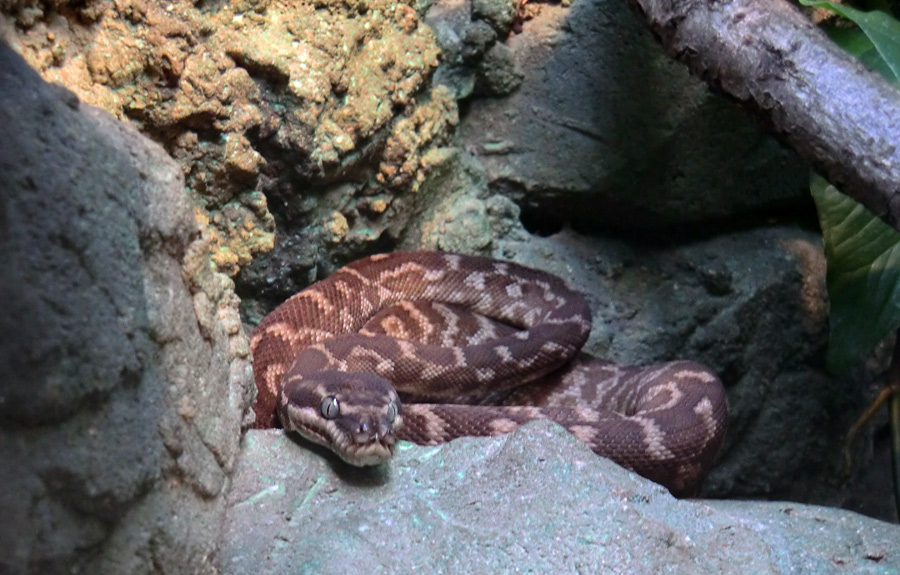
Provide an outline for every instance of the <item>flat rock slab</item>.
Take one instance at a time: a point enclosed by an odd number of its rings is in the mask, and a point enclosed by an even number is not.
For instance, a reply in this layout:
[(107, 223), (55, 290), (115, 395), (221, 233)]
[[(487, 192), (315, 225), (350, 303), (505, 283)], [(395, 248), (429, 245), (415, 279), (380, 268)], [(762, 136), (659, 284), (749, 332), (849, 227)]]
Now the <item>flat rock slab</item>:
[(556, 424), (537, 421), (512, 434), (495, 438), (467, 438), (433, 448), (402, 443), (392, 464), (379, 468), (359, 470), (346, 466), (328, 454), (275, 430), (248, 432), (234, 482), (219, 563), (223, 574), (268, 573), (466, 573), (541, 573), (718, 574), (835, 573), (900, 574), (900, 527), (841, 510), (785, 503), (675, 500), (666, 490), (596, 455)]

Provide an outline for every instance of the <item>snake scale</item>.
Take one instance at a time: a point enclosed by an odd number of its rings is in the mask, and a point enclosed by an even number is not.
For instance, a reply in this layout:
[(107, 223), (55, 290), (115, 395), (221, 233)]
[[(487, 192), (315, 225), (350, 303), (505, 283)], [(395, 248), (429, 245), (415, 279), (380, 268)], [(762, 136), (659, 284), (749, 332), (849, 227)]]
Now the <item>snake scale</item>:
[(533, 419), (548, 418), (558, 422), (597, 453), (663, 485), (676, 495), (692, 494), (712, 462), (724, 436), (729, 412), (724, 390), (716, 375), (697, 362), (677, 361), (642, 367), (620, 366), (579, 352), (591, 329), (591, 314), (584, 297), (556, 276), (509, 262), (438, 252), (396, 252), (357, 260), (288, 299), (263, 319), (252, 334), (253, 366), (258, 393), (254, 408), (257, 428), (281, 426), (327, 447), (350, 464), (361, 466), (380, 464), (392, 457), (396, 439), (432, 445), (463, 436), (502, 435)]

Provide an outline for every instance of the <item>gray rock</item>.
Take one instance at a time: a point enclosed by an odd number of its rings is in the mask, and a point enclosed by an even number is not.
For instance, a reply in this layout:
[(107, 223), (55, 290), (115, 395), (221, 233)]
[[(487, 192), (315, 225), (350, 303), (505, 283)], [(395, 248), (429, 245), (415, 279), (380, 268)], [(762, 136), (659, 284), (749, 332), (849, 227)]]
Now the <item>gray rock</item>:
[(509, 31), (512, 25), (516, 15), (516, 2), (513, 0), (471, 0), (473, 19), (483, 19), (489, 22), (497, 31), (501, 36), (505, 36)]
[(523, 73), (517, 67), (513, 53), (505, 44), (496, 43), (486, 52), (478, 70), (479, 74), (476, 86), (476, 93), (493, 96), (504, 96), (512, 93), (522, 84)]
[(84, 105), (64, 89), (46, 84), (15, 54), (0, 41), (0, 260), (2, 264), (0, 331), (0, 489), (0, 573), (210, 573), (224, 509), (224, 492), (237, 454), (243, 414), (252, 394), (248, 344), (241, 327), (230, 279), (211, 272), (208, 251), (185, 190), (181, 170), (160, 147), (105, 113)]
[[(808, 169), (795, 155), (761, 132), (736, 107), (710, 94), (705, 84), (689, 77), (683, 66), (669, 60), (638, 18), (629, 13), (625, 3), (607, 0), (584, 0), (567, 7), (550, 4), (536, 5), (536, 18), (525, 22), (523, 32), (505, 40), (524, 78), (519, 89), (508, 98), (473, 99), (459, 126), (462, 144), (485, 164), (492, 189), (514, 198), (536, 225), (575, 222), (584, 229), (623, 229), (633, 233), (669, 226), (680, 227), (808, 202)], [(695, 233), (703, 228), (688, 228)]]
[(377, 469), (350, 469), (332, 457), (298, 444), (279, 431), (248, 432), (235, 476), (220, 563), (222, 574), (267, 573), (468, 573), (601, 573), (660, 574), (897, 573), (900, 568), (900, 528), (848, 512), (791, 504), (675, 500), (663, 489), (596, 455), (558, 426), (549, 422), (534, 422), (509, 435), (496, 438), (468, 438), (431, 448), (403, 444), (392, 463)]
[(441, 50), (441, 62), (432, 79), (433, 84), (448, 86), (458, 100), (466, 98), (473, 94), (479, 60), (487, 50), (497, 39), (497, 32), (484, 20), (472, 20), (472, 4), (467, 0), (440, 0), (430, 6), (425, 16), (425, 21), (434, 32), (436, 40)]

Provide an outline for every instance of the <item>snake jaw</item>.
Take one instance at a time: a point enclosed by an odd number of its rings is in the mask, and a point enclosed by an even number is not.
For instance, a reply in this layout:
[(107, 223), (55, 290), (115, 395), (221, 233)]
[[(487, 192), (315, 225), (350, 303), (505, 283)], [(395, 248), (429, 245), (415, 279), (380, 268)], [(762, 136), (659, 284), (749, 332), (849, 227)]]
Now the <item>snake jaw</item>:
[(361, 467), (379, 465), (389, 460), (394, 455), (396, 438), (392, 430), (384, 434), (376, 433), (367, 437), (354, 437), (349, 434), (342, 434), (331, 446), (337, 455), (344, 461), (351, 465)]

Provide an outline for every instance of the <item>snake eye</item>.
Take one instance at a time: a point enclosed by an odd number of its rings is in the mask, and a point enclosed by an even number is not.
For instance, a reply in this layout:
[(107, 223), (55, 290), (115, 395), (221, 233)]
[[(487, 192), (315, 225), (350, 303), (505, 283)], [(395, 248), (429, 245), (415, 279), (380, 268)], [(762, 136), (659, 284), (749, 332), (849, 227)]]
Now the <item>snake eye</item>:
[(320, 412), (325, 419), (329, 420), (337, 418), (340, 414), (340, 406), (336, 397), (332, 396), (324, 398), (320, 406)]
[(398, 404), (394, 401), (390, 401), (387, 410), (387, 418), (390, 423), (394, 422), (398, 414)]

